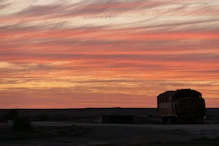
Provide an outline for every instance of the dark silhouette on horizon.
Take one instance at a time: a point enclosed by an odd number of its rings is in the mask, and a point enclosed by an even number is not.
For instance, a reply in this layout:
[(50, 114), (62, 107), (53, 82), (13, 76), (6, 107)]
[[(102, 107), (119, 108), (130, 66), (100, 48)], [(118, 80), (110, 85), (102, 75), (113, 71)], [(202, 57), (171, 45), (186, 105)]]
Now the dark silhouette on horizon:
[(205, 101), (201, 93), (195, 90), (189, 89), (178, 89), (180, 90), (172, 91), (167, 91), (157, 96), (157, 106), (158, 114), (161, 118), (161, 122), (170, 124), (175, 123), (196, 123), (198, 122), (203, 123), (203, 120), (205, 116)]

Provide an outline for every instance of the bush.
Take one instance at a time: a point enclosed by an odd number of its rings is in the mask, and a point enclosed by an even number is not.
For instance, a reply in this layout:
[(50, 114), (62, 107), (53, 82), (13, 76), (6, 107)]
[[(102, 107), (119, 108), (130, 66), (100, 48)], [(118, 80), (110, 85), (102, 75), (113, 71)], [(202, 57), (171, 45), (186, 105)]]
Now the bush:
[(28, 131), (32, 129), (31, 120), (27, 117), (18, 117), (14, 120), (13, 129), (16, 131)]
[(51, 119), (52, 118), (45, 114), (40, 114), (33, 117), (34, 122), (35, 121), (50, 121)]
[(14, 120), (18, 115), (18, 111), (15, 109), (10, 109), (8, 112), (7, 116), (8, 120)]
[(6, 115), (1, 115), (0, 118), (0, 122), (4, 122), (7, 121), (7, 115), (5, 114)]

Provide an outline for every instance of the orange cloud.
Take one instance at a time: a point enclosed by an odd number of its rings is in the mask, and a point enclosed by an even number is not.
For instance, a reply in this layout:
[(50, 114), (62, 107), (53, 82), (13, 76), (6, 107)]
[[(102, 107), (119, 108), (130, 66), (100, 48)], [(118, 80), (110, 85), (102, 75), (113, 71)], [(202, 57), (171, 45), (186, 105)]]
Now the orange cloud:
[[(0, 16), (0, 96), (2, 108), (54, 108), (87, 107), (156, 107), (156, 97), (159, 93), (169, 90), (184, 88), (190, 88), (195, 89), (201, 92), (206, 100), (207, 107), (214, 107), (218, 105), (219, 65), (219, 40), (217, 7), (211, 9), (213, 4), (217, 6), (217, 4), (209, 1), (207, 7), (196, 0), (177, 1), (154, 2), (156, 1), (108, 2), (108, 3), (97, 0), (92, 3), (80, 2), (76, 4), (53, 3), (30, 6), (27, 4), (15, 8), (14, 13), (9, 13), (9, 8), (16, 5), (17, 1), (7, 5), (1, 5)], [(202, 14), (205, 10), (209, 12)]]

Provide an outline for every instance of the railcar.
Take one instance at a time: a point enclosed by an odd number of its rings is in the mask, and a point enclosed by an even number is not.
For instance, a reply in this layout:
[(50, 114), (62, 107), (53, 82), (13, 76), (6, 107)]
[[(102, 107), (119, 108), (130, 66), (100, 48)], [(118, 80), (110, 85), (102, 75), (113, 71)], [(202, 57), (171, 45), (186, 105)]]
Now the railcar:
[(205, 115), (205, 101), (201, 93), (195, 90), (189, 89), (178, 89), (180, 90), (171, 91), (167, 91), (158, 95), (157, 98), (157, 110), (158, 114), (161, 118), (161, 123), (171, 124), (174, 123), (193, 123), (202, 122)]

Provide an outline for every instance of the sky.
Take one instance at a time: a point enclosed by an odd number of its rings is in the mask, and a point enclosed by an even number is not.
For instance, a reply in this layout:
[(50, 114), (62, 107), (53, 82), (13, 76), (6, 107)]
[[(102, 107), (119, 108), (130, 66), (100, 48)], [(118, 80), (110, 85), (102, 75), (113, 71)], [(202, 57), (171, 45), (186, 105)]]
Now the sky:
[(218, 107), (219, 101), (219, 0), (214, 0), (0, 0), (0, 108), (73, 108), (96, 107), (138, 107), (143, 108), (156, 107), (156, 99), (159, 94), (168, 90), (188, 88), (201, 92), (207, 107)]

